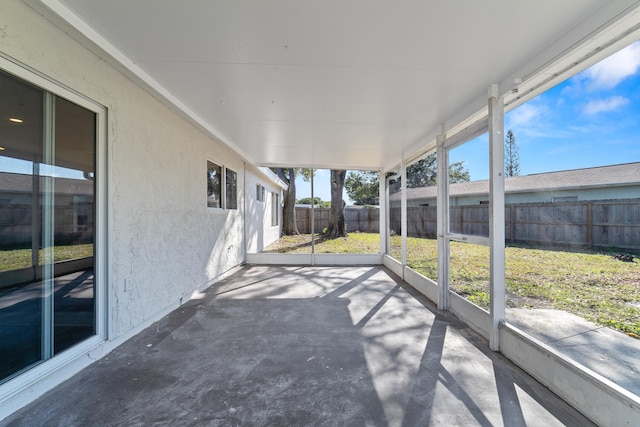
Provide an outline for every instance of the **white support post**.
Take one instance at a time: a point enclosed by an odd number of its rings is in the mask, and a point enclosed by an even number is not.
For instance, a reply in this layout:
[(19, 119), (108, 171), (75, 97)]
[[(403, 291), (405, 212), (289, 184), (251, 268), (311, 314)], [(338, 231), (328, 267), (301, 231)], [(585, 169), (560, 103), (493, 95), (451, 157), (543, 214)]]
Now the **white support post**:
[(380, 247), (380, 252), (383, 256), (387, 251), (388, 246), (389, 226), (387, 219), (387, 215), (388, 187), (384, 172), (379, 171), (379, 221)]
[(490, 348), (494, 351), (500, 351), (499, 327), (505, 316), (505, 212), (504, 189), (504, 109), (503, 100), (499, 98), (497, 85), (491, 85), (488, 103), (488, 110), (490, 174), (490, 310), (492, 328), (490, 332)]
[(400, 235), (402, 239), (402, 277), (404, 280), (404, 268), (407, 264), (407, 163), (404, 159), (404, 153), (402, 153), (402, 160), (400, 163), (400, 181), (401, 185), (400, 190), (400, 228), (402, 229)]
[(315, 215), (314, 208), (315, 204), (314, 185), (314, 180), (315, 172), (313, 168), (311, 170), (311, 209), (310, 213), (311, 219), (310, 218), (311, 246), (311, 262), (312, 266), (315, 266), (315, 218), (314, 213)]
[(449, 203), (448, 166), (448, 153), (444, 146), (445, 136), (441, 134), (437, 136), (437, 161), (436, 165), (437, 169), (437, 236), (438, 258), (438, 277), (439, 293), (438, 308), (441, 310), (447, 310), (449, 305), (449, 290), (450, 286), (449, 273), (449, 261), (450, 253), (449, 246), (449, 241), (446, 236), (449, 231)]

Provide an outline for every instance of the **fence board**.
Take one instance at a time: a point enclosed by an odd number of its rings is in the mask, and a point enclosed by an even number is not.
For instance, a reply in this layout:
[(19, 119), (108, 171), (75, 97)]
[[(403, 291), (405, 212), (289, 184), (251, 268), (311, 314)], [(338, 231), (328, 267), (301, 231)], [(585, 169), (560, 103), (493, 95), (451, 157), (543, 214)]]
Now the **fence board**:
[[(507, 241), (556, 245), (568, 245), (606, 247), (640, 250), (640, 199), (591, 201), (579, 202), (553, 203), (507, 204), (505, 208), (505, 234)], [(450, 232), (472, 235), (488, 236), (489, 210), (488, 205), (470, 205), (468, 206), (452, 206), (450, 212)], [(407, 208), (408, 236), (417, 237), (434, 236), (436, 227), (436, 206)], [(391, 208), (390, 213), (390, 227), (393, 232), (400, 234), (400, 208)]]
[[(552, 203), (510, 204), (506, 205), (505, 218), (505, 233), (507, 241), (555, 245), (569, 245), (605, 247), (640, 250), (640, 198), (629, 200), (618, 200)], [(470, 235), (489, 236), (489, 205), (451, 206), (450, 215), (450, 232)], [(407, 207), (407, 234), (411, 237), (435, 237), (437, 228), (437, 208), (433, 206)], [(347, 208), (344, 213), (348, 231), (379, 232), (379, 212), (378, 208), (354, 209)], [(310, 233), (310, 208), (296, 208), (298, 229), (302, 233)], [(315, 209), (315, 232), (321, 232), (329, 223), (330, 209)], [(401, 221), (400, 208), (391, 208), (389, 214), (391, 233), (401, 234)]]
[[(379, 222), (379, 209), (373, 208), (347, 208), (345, 211), (345, 221), (348, 232), (369, 232), (378, 233), (380, 225)], [(311, 208), (296, 207), (296, 222), (299, 233), (311, 233), (310, 223)], [(321, 233), (325, 227), (328, 228), (329, 224), (330, 212), (330, 208), (314, 208), (314, 232)]]

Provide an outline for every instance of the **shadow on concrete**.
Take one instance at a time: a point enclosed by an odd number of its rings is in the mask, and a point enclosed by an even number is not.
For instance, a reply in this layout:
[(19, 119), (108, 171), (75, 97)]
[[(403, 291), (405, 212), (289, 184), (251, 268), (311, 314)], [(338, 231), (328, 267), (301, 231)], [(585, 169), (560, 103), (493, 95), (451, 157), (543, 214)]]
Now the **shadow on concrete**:
[(486, 342), (451, 315), (438, 312), (431, 303), (383, 267), (276, 267), (248, 266), (205, 292), (204, 298), (191, 301), (4, 422), (9, 425), (128, 425), (317, 426), (536, 425), (589, 425), (589, 421), (503, 357), (488, 350)]

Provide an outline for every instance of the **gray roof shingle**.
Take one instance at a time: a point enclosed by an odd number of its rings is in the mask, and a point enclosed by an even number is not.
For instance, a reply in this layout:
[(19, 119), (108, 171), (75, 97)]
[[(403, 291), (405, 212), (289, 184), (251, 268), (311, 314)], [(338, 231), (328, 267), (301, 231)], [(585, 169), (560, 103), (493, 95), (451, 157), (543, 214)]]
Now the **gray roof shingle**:
[[(23, 174), (0, 172), (0, 194), (5, 193), (30, 193), (32, 190), (32, 175)], [(82, 179), (60, 178), (55, 178), (55, 193), (60, 194), (89, 195), (93, 194), (93, 181)]]
[[(541, 191), (594, 188), (605, 187), (615, 187), (640, 185), (640, 162), (606, 166), (535, 174), (505, 178), (505, 193), (541, 192)], [(455, 196), (476, 195), (489, 194), (489, 180), (479, 180), (464, 183), (450, 184), (450, 195)], [(407, 189), (407, 199), (435, 198), (437, 194), (437, 186), (430, 187), (412, 188)], [(400, 200), (400, 191), (389, 196), (391, 200)]]

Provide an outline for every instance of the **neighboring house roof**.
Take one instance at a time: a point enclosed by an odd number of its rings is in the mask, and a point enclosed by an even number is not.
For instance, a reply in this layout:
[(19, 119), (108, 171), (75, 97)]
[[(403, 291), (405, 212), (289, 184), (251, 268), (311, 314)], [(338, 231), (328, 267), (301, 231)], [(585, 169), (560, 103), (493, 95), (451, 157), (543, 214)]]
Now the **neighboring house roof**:
[[(558, 191), (563, 190), (629, 186), (640, 185), (640, 162), (598, 167), (544, 173), (505, 178), (505, 193), (518, 193), (548, 191), (553, 190)], [(450, 184), (450, 196), (460, 196), (489, 194), (489, 180), (479, 180), (465, 183)], [(437, 186), (413, 188), (407, 189), (407, 199), (431, 199), (437, 197)], [(400, 200), (400, 191), (389, 196), (392, 201)]]
[[(13, 173), (4, 173), (0, 172), (0, 195), (3, 193), (30, 193), (32, 190), (32, 175)], [(93, 181), (83, 179), (59, 178), (55, 178), (55, 194), (93, 195)]]

